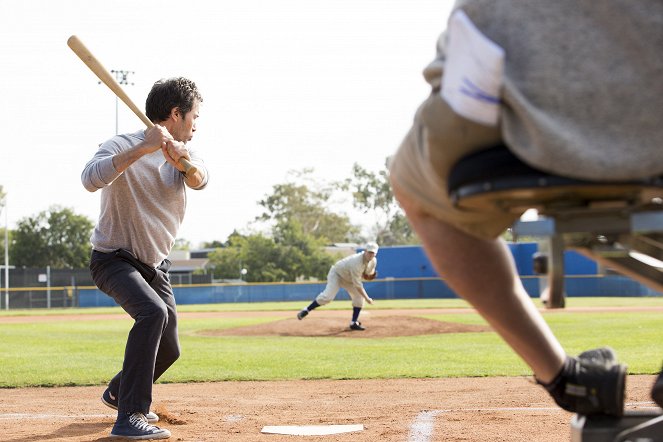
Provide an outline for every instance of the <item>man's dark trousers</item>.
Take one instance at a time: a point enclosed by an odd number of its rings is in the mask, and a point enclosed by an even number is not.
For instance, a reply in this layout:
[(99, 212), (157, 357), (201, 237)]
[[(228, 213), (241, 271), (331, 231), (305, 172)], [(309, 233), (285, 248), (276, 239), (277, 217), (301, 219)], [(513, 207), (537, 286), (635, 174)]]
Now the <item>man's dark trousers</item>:
[(152, 400), (152, 384), (179, 358), (180, 350), (177, 329), (177, 317), (175, 300), (170, 283), (168, 273), (170, 262), (166, 260), (155, 269), (140, 262), (124, 251), (108, 253), (93, 251), (91, 257), (90, 268), (93, 279), (98, 288), (114, 299), (135, 321), (128, 337), (122, 369), (109, 383), (110, 392), (118, 399), (118, 414), (140, 412), (145, 414), (149, 411)]

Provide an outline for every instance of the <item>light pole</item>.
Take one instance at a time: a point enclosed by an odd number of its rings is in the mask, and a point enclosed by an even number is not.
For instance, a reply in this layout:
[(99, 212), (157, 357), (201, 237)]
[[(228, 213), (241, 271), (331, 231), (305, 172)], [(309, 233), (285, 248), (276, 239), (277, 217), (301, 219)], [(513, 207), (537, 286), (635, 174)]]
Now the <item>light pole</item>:
[[(111, 70), (110, 72), (115, 75), (116, 81), (121, 85), (133, 85), (135, 84), (128, 81), (128, 76), (135, 73), (134, 71), (118, 70)], [(118, 98), (116, 95), (115, 100), (115, 134), (117, 135), (119, 131), (118, 126)]]
[(7, 196), (5, 193), (0, 203), (0, 207), (4, 210), (5, 220), (4, 250), (4, 257), (5, 295), (5, 309), (8, 310), (9, 308), (9, 271), (8, 248), (8, 217), (7, 200)]

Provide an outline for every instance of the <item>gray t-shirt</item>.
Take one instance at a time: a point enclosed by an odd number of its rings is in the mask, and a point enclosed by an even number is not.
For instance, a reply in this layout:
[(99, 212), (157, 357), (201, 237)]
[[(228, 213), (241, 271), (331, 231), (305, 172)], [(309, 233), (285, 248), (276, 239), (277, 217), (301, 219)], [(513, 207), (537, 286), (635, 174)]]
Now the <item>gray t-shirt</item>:
[[(565, 176), (599, 180), (612, 180), (642, 178), (663, 173), (663, 119), (663, 3), (659, 0), (458, 0), (454, 9), (461, 8), (484, 35), (503, 48), (506, 54), (504, 84), (501, 96), (501, 129), (505, 142), (516, 155), (535, 167)], [(424, 72), (430, 84), (436, 85), (444, 68), (444, 38), (440, 38), (437, 58)]]
[[(117, 172), (112, 161), (114, 155), (138, 144), (144, 140), (144, 130), (133, 133), (115, 136), (101, 145), (95, 155), (86, 165), (81, 176), (84, 187), (91, 192), (101, 189), (101, 207), (99, 219), (90, 238), (94, 249), (106, 253), (122, 248), (131, 251), (140, 261), (156, 267), (167, 257), (174, 243), (186, 210), (186, 187), (183, 177), (178, 170), (166, 162), (160, 150), (144, 156), (131, 165), (122, 173)], [(204, 171), (205, 180), (197, 189), (201, 189), (206, 186), (208, 174), (201, 159), (196, 156), (194, 151), (189, 149), (191, 161), (200, 170)]]

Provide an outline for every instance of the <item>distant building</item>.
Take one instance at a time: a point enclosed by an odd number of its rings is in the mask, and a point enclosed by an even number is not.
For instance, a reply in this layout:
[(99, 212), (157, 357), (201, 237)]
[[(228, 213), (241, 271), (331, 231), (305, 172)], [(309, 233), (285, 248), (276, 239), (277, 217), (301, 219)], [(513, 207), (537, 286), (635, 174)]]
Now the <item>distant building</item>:
[(324, 247), (324, 251), (332, 255), (340, 255), (343, 257), (351, 255), (357, 253), (357, 249), (361, 246), (356, 243), (333, 243)]
[(201, 248), (203, 249), (191, 250), (190, 253), (190, 257), (191, 259), (202, 258), (208, 258), (208, 255), (212, 252), (216, 250), (216, 248)]
[(206, 252), (182, 250), (172, 250), (168, 257), (172, 264), (169, 272), (171, 276), (171, 280), (173, 284), (181, 284), (204, 283), (211, 282), (211, 275), (207, 275), (207, 265), (210, 263)]

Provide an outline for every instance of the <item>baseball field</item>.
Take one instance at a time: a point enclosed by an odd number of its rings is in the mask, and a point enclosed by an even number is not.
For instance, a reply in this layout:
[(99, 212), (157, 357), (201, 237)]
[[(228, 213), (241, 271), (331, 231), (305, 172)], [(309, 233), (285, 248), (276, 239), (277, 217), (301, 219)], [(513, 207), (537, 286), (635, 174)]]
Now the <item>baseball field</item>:
[[(181, 306), (179, 324), (182, 356), (154, 388), (153, 407), (176, 441), (293, 441), (302, 440), (347, 441), (569, 441), (571, 414), (560, 410), (533, 381), (529, 370), (470, 307), (460, 300), (432, 300), (380, 301), (361, 312), (366, 331), (348, 331), (350, 302), (339, 300), (299, 321), (294, 316), (303, 303), (222, 304)], [(108, 441), (115, 413), (99, 401), (106, 382), (120, 369), (126, 336), (133, 322), (120, 308), (10, 311), (0, 313), (0, 441)], [(663, 359), (663, 298), (569, 298), (565, 310), (544, 311), (545, 317), (570, 354), (590, 348), (606, 345), (613, 347), (628, 366), (627, 409), (652, 408), (648, 392)], [(324, 436), (298, 436), (260, 433), (267, 426), (297, 426), (333, 429), (335, 425), (363, 425), (362, 431)]]

